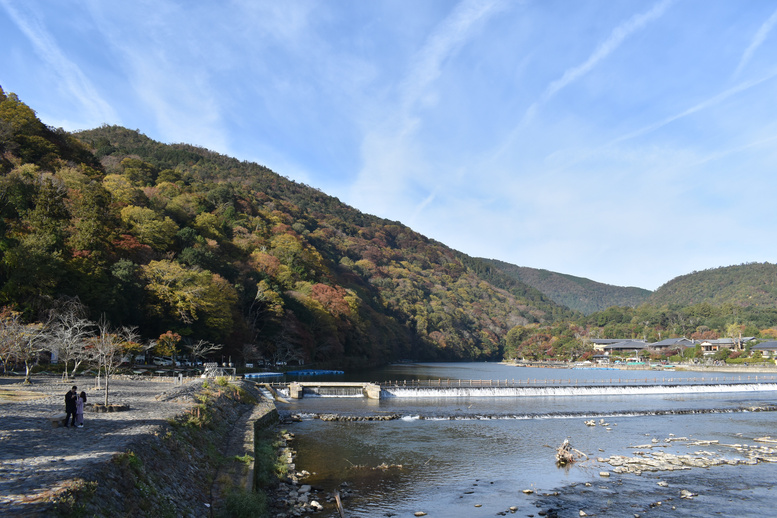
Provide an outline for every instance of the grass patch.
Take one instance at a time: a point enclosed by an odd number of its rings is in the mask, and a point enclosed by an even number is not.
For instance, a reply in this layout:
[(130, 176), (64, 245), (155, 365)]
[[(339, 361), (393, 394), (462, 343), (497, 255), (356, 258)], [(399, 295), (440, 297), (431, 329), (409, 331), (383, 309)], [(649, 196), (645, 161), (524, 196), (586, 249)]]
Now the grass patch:
[(241, 489), (233, 488), (226, 497), (224, 508), (218, 515), (219, 517), (242, 518), (264, 518), (269, 516), (265, 493), (259, 492), (252, 492)]
[(246, 466), (250, 466), (254, 459), (250, 454), (246, 454), (242, 456), (236, 456), (234, 457), (235, 461), (240, 462), (246, 465)]
[(275, 485), (288, 474), (288, 464), (280, 454), (279, 447), (283, 444), (278, 435), (269, 430), (256, 433), (254, 447), (254, 465), (255, 489), (264, 489)]
[(81, 518), (90, 515), (86, 510), (86, 503), (90, 501), (94, 495), (97, 489), (97, 482), (79, 480), (69, 489), (57, 496), (54, 502), (54, 509), (57, 516), (65, 518)]
[(8, 389), (0, 389), (0, 402), (20, 402), (29, 401), (46, 397), (46, 394), (42, 394), (38, 392), (28, 391), (24, 390)]
[(113, 462), (129, 468), (137, 474), (143, 469), (143, 464), (140, 458), (132, 451), (128, 451), (117, 455), (113, 458)]

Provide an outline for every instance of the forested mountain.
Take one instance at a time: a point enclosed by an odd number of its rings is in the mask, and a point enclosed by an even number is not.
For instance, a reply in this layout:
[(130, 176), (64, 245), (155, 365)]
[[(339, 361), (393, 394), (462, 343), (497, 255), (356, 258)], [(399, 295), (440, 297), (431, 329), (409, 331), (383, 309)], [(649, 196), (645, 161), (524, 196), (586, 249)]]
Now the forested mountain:
[(716, 305), (728, 304), (745, 307), (752, 306), (775, 306), (777, 302), (777, 265), (766, 263), (749, 263), (744, 264), (705, 270), (677, 277), (658, 288), (647, 300), (647, 304), (658, 306), (668, 305), (681, 306), (688, 306), (701, 303)]
[(76, 297), (89, 309), (92, 320), (104, 316), (115, 325), (134, 325), (149, 339), (171, 330), (190, 340), (203, 339), (226, 344), (225, 353), (252, 359), (262, 356), (285, 361), (378, 363), (399, 358), (438, 359), (501, 359), (507, 332), (517, 324), (547, 323), (573, 314), (519, 280), (419, 234), (404, 225), (367, 215), (313, 188), (289, 180), (268, 169), (185, 144), (167, 145), (156, 142), (136, 131), (107, 126), (73, 135), (46, 127), (15, 95), (0, 92), (0, 306), (20, 311), (32, 322), (48, 310)]
[(634, 307), (644, 302), (650, 296), (651, 292), (645, 289), (636, 287), (621, 287), (600, 283), (588, 279), (541, 269), (522, 267), (492, 259), (485, 260), (509, 276), (538, 290), (555, 302), (586, 315), (614, 306), (627, 307)]

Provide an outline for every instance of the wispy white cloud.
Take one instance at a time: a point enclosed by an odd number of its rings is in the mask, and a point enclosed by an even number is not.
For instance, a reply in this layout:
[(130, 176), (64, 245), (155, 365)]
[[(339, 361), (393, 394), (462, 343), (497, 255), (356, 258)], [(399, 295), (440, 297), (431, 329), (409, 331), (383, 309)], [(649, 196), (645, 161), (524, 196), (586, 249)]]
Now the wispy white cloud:
[(504, 161), (505, 157), (532, 124), (539, 110), (561, 91), (590, 73), (603, 61), (612, 54), (632, 35), (644, 28), (651, 22), (661, 17), (671, 6), (674, 0), (661, 0), (655, 4), (648, 10), (634, 15), (614, 28), (603, 42), (599, 44), (584, 62), (566, 69), (559, 77), (548, 84), (536, 100), (529, 105), (519, 122), (501, 139), (499, 143), (485, 159), (482, 168), (494, 168)]
[(436, 96), (435, 85), (443, 72), (445, 62), (453, 57), (488, 19), (505, 7), (501, 0), (464, 0), (458, 4), (447, 17), (438, 24), (425, 40), (423, 45), (411, 58), (407, 73), (397, 85), (398, 102), (382, 108), (385, 118), (381, 124), (366, 135), (362, 144), (363, 165), (357, 179), (351, 190), (353, 199), (380, 214), (390, 210), (391, 199), (397, 199), (400, 192), (409, 193), (412, 200), (407, 207), (409, 214), (415, 217), (436, 198), (435, 180), (431, 180), (432, 187), (419, 186), (418, 180), (431, 176), (423, 154), (411, 140), (423, 123), (419, 112), (432, 103)]
[(418, 101), (428, 97), (428, 90), (439, 77), (444, 62), (453, 54), (472, 36), (472, 32), (478, 24), (484, 22), (503, 7), (501, 0), (466, 0), (459, 3), (450, 15), (437, 26), (427, 39), (424, 45), (414, 57), (408, 74), (402, 82), (401, 87), (402, 98), (401, 107), (405, 112), (411, 111)]
[[(153, 2), (153, 14), (147, 14), (147, 6), (126, 4), (122, 9), (112, 8), (103, 3), (89, 0), (86, 4), (98, 30), (121, 64), (119, 68), (124, 80), (129, 84), (144, 110), (155, 118), (157, 127), (156, 138), (169, 142), (187, 142), (208, 147), (224, 153), (230, 153), (228, 137), (223, 127), (219, 101), (210, 82), (210, 74), (215, 73), (219, 63), (210, 63), (205, 51), (207, 35), (201, 16), (193, 12), (184, 12), (180, 5), (170, 2)], [(170, 24), (168, 20), (180, 20), (178, 24)]]
[(542, 93), (539, 99), (528, 108), (524, 117), (523, 124), (530, 121), (541, 105), (546, 103), (560, 91), (589, 73), (602, 61), (619, 48), (628, 37), (642, 29), (651, 22), (661, 17), (675, 0), (661, 0), (649, 10), (635, 15), (615, 28), (604, 42), (602, 42), (584, 62), (568, 69), (557, 79), (551, 82)]
[(754, 36), (749, 46), (744, 52), (733, 75), (736, 78), (747, 65), (755, 52), (764, 42), (771, 31), (777, 23), (777, 9), (761, 26)]
[(0, 0), (0, 4), (5, 10), (13, 22), (28, 39), (38, 55), (59, 77), (67, 95), (77, 100), (87, 114), (85, 118), (93, 125), (116, 121), (117, 115), (110, 105), (99, 94), (97, 90), (75, 62), (69, 59), (35, 13), (31, 11), (23, 12), (19, 10), (8, 0)]
[(597, 157), (605, 157), (605, 151), (615, 149), (619, 144), (646, 136), (676, 122), (704, 111), (712, 109), (729, 99), (777, 77), (777, 68), (769, 73), (761, 77), (740, 83), (701, 101), (679, 112), (620, 135), (600, 145), (573, 151), (566, 150), (555, 152), (552, 156), (552, 167), (545, 174), (550, 174), (569, 169), (587, 160)]
[(639, 137), (657, 130), (676, 121), (702, 111), (713, 107), (733, 96), (748, 90), (760, 84), (777, 77), (777, 68), (763, 77), (740, 83), (720, 93), (702, 101), (687, 109), (675, 114), (626, 134), (620, 136), (605, 145), (610, 146), (632, 139)]

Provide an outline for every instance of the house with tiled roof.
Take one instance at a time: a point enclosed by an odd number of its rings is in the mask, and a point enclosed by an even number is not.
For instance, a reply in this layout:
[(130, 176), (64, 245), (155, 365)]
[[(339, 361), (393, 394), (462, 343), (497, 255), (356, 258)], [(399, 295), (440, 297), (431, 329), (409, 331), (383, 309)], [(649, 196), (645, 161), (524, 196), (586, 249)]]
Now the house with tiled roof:
[(704, 340), (699, 344), (704, 355), (711, 355), (717, 352), (723, 348), (734, 349), (736, 344), (732, 338), (723, 338), (721, 339), (712, 339)]
[(713, 354), (723, 348), (735, 350), (756, 339), (753, 337), (743, 337), (737, 339), (729, 338), (725, 338), (710, 340), (704, 340), (699, 344), (704, 354), (709, 355)]
[(603, 350), (607, 354), (614, 352), (637, 352), (646, 349), (648, 344), (644, 341), (640, 340), (622, 340), (615, 343), (612, 343), (604, 346)]
[(655, 350), (662, 351), (669, 349), (675, 349), (691, 347), (695, 345), (695, 341), (683, 337), (680, 338), (670, 338), (662, 340), (661, 341), (648, 344), (648, 347)]
[(593, 338), (588, 340), (596, 351), (604, 351), (606, 347), (615, 344), (623, 342), (632, 341), (629, 339), (621, 338), (615, 339), (611, 339)]
[(750, 350), (751, 355), (757, 351), (761, 351), (763, 358), (777, 358), (777, 341), (768, 341), (752, 346)]

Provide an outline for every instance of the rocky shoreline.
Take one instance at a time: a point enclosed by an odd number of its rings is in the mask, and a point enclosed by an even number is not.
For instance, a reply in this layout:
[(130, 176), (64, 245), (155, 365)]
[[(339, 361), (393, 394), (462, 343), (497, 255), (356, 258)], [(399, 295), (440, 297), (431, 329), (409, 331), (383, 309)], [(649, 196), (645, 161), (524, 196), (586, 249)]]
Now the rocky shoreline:
[[(777, 463), (777, 440), (770, 437), (764, 437), (755, 440), (764, 443), (758, 445), (736, 444), (723, 444), (716, 440), (690, 440), (686, 437), (678, 437), (670, 436), (661, 441), (654, 439), (648, 444), (632, 446), (635, 451), (633, 456), (616, 455), (605, 458), (599, 457), (596, 461), (612, 465), (614, 473), (631, 473), (639, 475), (645, 472), (688, 470), (692, 468), (707, 468), (724, 465), (754, 465), (762, 462), (769, 463)], [(681, 445), (689, 448), (694, 447), (716, 446), (730, 449), (736, 456), (725, 456), (720, 453), (700, 450), (687, 454), (668, 453), (660, 449), (676, 445)]]
[(288, 415), (287, 419), (291, 422), (299, 422), (306, 418), (319, 420), (327, 422), (354, 422), (389, 421), (406, 418), (410, 418), (418, 420), (432, 419), (437, 420), (467, 420), (476, 419), (480, 420), (501, 419), (526, 419), (534, 417), (545, 418), (551, 415), (562, 415), (569, 418), (575, 415), (583, 415), (596, 418), (603, 417), (612, 418), (620, 416), (648, 415), (653, 416), (705, 414), (714, 414), (723, 413), (728, 414), (758, 412), (777, 412), (777, 405), (767, 404), (760, 405), (749, 405), (732, 408), (709, 408), (653, 410), (617, 410), (602, 412), (579, 411), (575, 414), (568, 412), (558, 414), (550, 412), (535, 415), (531, 414), (519, 414), (511, 415), (482, 413), (472, 414), (466, 413), (450, 415), (406, 415), (395, 413), (376, 415), (367, 414), (361, 415), (330, 413), (316, 413), (294, 414)]
[[(293, 448), (294, 434), (285, 432), (280, 436), (283, 442), (281, 449), (282, 458), (286, 463), (289, 475), (275, 487), (268, 491), (270, 514), (273, 518), (296, 518), (307, 516), (311, 513), (318, 513), (327, 509), (336, 509), (355, 494), (353, 488), (346, 482), (341, 483), (335, 492), (326, 490), (303, 482), (312, 474), (304, 470), (297, 472), (295, 462), (296, 452)], [(396, 466), (381, 465), (370, 469), (383, 470), (402, 467)]]
[[(578, 468), (599, 470), (599, 481), (578, 483), (540, 494), (534, 503), (539, 508), (538, 515), (553, 518), (565, 518), (591, 516), (670, 516), (751, 515), (751, 509), (767, 509), (772, 507), (772, 481), (777, 469), (777, 439), (767, 436), (753, 439), (754, 444), (735, 443), (726, 444), (716, 440), (690, 439), (669, 434), (663, 440), (654, 437), (647, 443), (630, 446), (634, 455), (612, 455), (581, 462)], [(754, 471), (735, 471), (732, 466), (754, 466)], [(696, 450), (688, 453), (664, 451), (670, 448), (676, 450), (684, 448)], [(736, 511), (732, 512), (732, 502), (739, 502)], [(607, 464), (611, 469), (601, 469)]]

